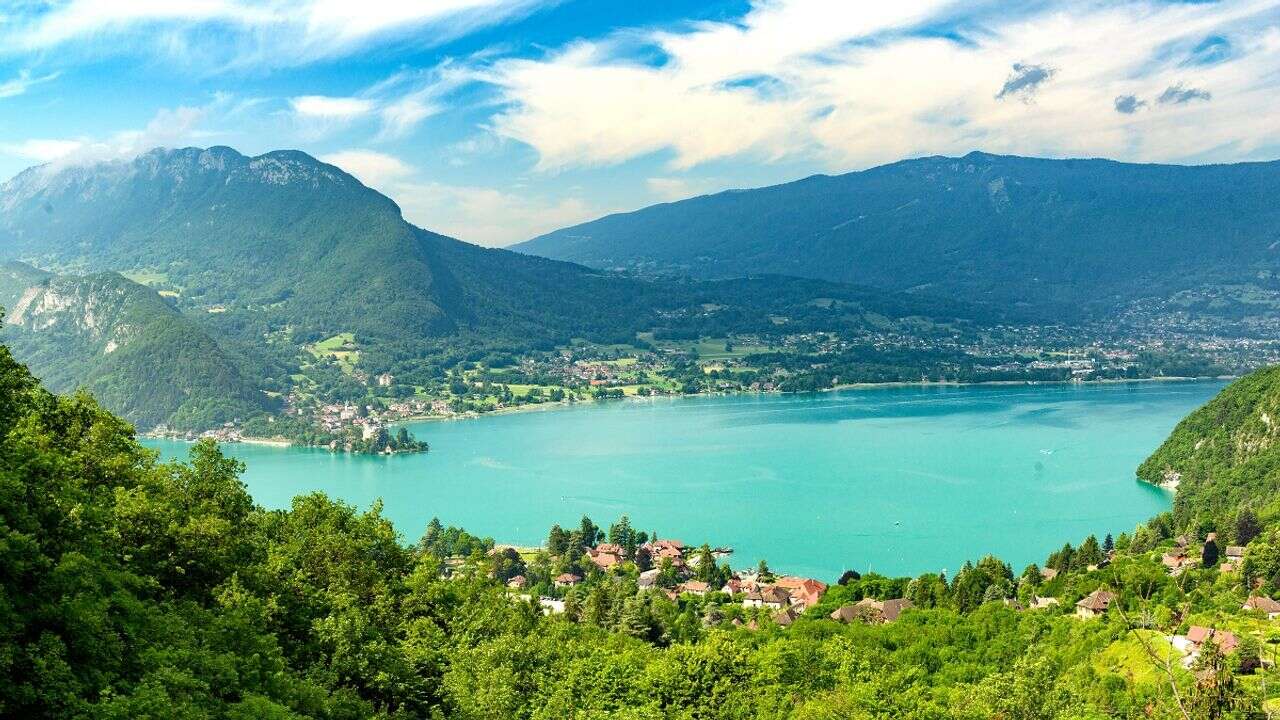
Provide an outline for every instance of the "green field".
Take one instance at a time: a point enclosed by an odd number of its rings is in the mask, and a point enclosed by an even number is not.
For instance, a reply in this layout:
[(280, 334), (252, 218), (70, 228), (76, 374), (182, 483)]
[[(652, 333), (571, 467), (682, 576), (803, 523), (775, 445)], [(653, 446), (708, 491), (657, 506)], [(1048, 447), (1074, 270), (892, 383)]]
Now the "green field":
[(350, 374), (360, 359), (360, 353), (356, 346), (354, 333), (343, 332), (311, 345), (305, 349), (318, 359), (331, 358), (338, 362), (343, 372)]

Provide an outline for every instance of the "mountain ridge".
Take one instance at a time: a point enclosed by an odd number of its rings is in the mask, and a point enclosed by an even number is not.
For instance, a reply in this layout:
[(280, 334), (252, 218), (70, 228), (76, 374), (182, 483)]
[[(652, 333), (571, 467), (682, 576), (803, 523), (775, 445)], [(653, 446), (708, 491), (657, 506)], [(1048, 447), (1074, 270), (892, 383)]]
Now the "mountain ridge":
[(1274, 290), (1280, 269), (1280, 212), (1268, 198), (1280, 191), (1280, 161), (1194, 166), (1124, 163), (1106, 159), (1049, 159), (974, 153), (959, 157), (934, 156), (905, 160), (843, 175), (818, 175), (764, 188), (725, 191), (612, 215), (549, 233), (511, 247), (515, 250), (599, 267), (705, 278), (726, 277), (756, 272), (775, 272), (899, 291), (926, 289), (967, 301), (1028, 307), (1042, 317), (1069, 317), (1109, 311), (1133, 298), (1172, 292), (1202, 283), (1259, 282)]

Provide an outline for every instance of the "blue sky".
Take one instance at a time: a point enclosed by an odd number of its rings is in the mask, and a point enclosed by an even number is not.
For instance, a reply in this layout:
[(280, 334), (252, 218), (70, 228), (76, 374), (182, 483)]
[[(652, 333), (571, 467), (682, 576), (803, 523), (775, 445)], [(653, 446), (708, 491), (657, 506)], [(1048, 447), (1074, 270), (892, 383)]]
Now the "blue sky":
[(1196, 163), (1280, 158), (1280, 0), (1207, 2), (1050, 0), (1015, 2), (767, 0), (743, 1), (626, 0), (0, 0), (0, 176), (8, 177), (33, 164), (125, 158), (151, 147), (227, 144), (249, 154), (295, 147), (339, 165), (398, 201), (411, 222), (483, 245), (502, 245), (611, 212), (717, 190), (781, 182), (814, 173), (845, 172), (913, 156), (985, 151), (1048, 156), (1105, 156), (1124, 160)]

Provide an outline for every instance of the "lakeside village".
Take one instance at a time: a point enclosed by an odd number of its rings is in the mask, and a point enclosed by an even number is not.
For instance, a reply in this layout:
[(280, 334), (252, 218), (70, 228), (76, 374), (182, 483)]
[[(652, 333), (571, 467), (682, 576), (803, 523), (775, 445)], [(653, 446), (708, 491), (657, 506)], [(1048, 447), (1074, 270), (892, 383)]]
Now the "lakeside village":
[(499, 354), (428, 371), (410, 361), (375, 371), (367, 367), (357, 337), (345, 332), (309, 347), (309, 360), (279, 396), (280, 411), (200, 432), (156, 428), (147, 435), (183, 439), (209, 437), (222, 442), (259, 441), (325, 447), (335, 451), (386, 454), (427, 451), (429, 446), (394, 424), (417, 420), (471, 418), (481, 414), (628, 397), (815, 391), (848, 385), (881, 383), (1070, 382), (1237, 374), (1262, 364), (1280, 362), (1280, 341), (1266, 336), (1255, 340), (1228, 340), (1183, 329), (1171, 320), (1151, 336), (1133, 332), (1134, 328), (1094, 328), (1098, 339), (1083, 341), (1079, 334), (1057, 326), (999, 328), (998, 336), (976, 340), (945, 336), (925, 338), (885, 331), (846, 337), (829, 331), (770, 336), (748, 335), (680, 341), (640, 337), (634, 345), (579, 345), (517, 356)]
[[(1252, 572), (1266, 572), (1280, 560), (1251, 513), (1245, 513), (1232, 534), (1237, 544), (1222, 543), (1217, 532), (1209, 532), (1200, 540), (1188, 535), (1166, 538), (1167, 514), (1113, 540), (1109, 533), (1101, 543), (1092, 535), (1074, 549), (1069, 543), (1049, 556), (1043, 568), (1031, 563), (1016, 580), (1010, 566), (989, 555), (976, 565), (966, 562), (953, 580), (930, 572), (915, 578), (892, 578), (846, 570), (833, 586), (817, 578), (774, 573), (764, 560), (750, 570), (734, 570), (727, 564), (733, 549), (691, 545), (634, 529), (625, 515), (605, 532), (585, 516), (572, 532), (553, 525), (545, 546), (534, 548), (498, 545), (432, 519), (421, 542), (423, 549), (445, 559), (440, 575), (455, 579), (481, 574), (504, 586), (512, 601), (531, 603), (545, 615), (600, 624), (616, 623), (634, 634), (645, 634), (637, 604), (646, 604), (651, 618), (655, 602), (666, 602), (665, 628), (679, 627), (679, 617), (703, 627), (786, 628), (801, 619), (870, 624), (893, 623), (912, 609), (951, 606), (964, 611), (995, 601), (1015, 611), (1068, 614), (1083, 622), (1114, 616), (1130, 625), (1134, 597), (1122, 597), (1115, 579), (1162, 574), (1188, 591), (1197, 584), (1239, 587), (1241, 598), (1208, 614), (1194, 613), (1158, 623), (1186, 628), (1156, 637), (1168, 648), (1167, 657), (1190, 670), (1209, 643), (1224, 656), (1247, 651), (1249, 659), (1236, 658), (1244, 666), (1270, 663), (1257, 648), (1260, 642), (1280, 643), (1280, 603), (1265, 593), (1265, 580)], [(1136, 619), (1137, 628), (1151, 628), (1154, 618)], [(1159, 585), (1152, 577), (1144, 582), (1152, 592)]]

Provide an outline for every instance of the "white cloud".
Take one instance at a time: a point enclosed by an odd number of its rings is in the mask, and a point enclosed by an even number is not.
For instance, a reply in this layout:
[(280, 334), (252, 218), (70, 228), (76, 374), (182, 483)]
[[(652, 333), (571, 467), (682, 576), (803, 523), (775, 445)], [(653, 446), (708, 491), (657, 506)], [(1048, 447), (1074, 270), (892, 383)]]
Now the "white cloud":
[(706, 193), (718, 187), (718, 182), (708, 179), (700, 179), (669, 177), (653, 177), (646, 180), (646, 185), (652, 195), (663, 201), (671, 201), (683, 199)]
[(364, 149), (350, 149), (321, 156), (321, 160), (336, 166), (353, 175), (363, 183), (376, 189), (391, 188), (396, 183), (414, 174), (413, 168), (392, 155)]
[(68, 0), (56, 4), (32, 3), (15, 8), (0, 27), (0, 53), (22, 53), (57, 48), (73, 52), (107, 54), (143, 49), (172, 58), (233, 67), (248, 65), (293, 65), (350, 54), (376, 42), (411, 40), (420, 46), (443, 42), (479, 28), (521, 17), (554, 0), (257, 0)]
[(25, 141), (0, 145), (5, 153), (16, 156), (31, 162), (42, 163), (53, 161), (73, 154), (84, 146), (84, 141), (71, 139), (30, 139)]
[(185, 106), (160, 109), (143, 128), (123, 130), (101, 138), (36, 139), (0, 144), (0, 149), (7, 154), (37, 163), (51, 163), (56, 166), (76, 165), (106, 160), (121, 160), (130, 159), (157, 147), (181, 147), (206, 138), (209, 134), (199, 128), (210, 114), (223, 108), (232, 102), (232, 97), (220, 94), (209, 104), (197, 107)]
[(350, 149), (322, 156), (322, 160), (339, 167), (396, 201), (408, 221), (433, 231), (485, 246), (503, 246), (564, 226), (589, 220), (611, 210), (598, 207), (576, 197), (544, 199), (488, 187), (455, 185), (423, 179), (414, 167), (392, 155), (365, 149)]
[(288, 101), (294, 112), (301, 116), (329, 120), (348, 120), (369, 113), (374, 107), (373, 103), (366, 99), (354, 97), (336, 97), (316, 95), (293, 97)]
[(0, 83), (0, 98), (7, 98), (22, 95), (32, 86), (56, 79), (60, 74), (54, 73), (38, 77), (32, 77), (30, 71), (24, 69), (19, 72), (17, 76)]
[(616, 210), (616, 208), (602, 208), (578, 197), (546, 199), (486, 187), (453, 185), (438, 183), (417, 183), (400, 186), (392, 196), (400, 205), (407, 219), (414, 223), (440, 233), (485, 246), (501, 247), (563, 227), (587, 221)]
[[(806, 160), (837, 171), (920, 154), (961, 153), (974, 148), (1026, 154), (1101, 155), (1140, 160), (1174, 160), (1225, 147), (1235, 160), (1280, 139), (1262, 118), (1280, 117), (1280, 4), (1274, 0), (1225, 0), (1219, 3), (1109, 2), (1053, 2), (1015, 9), (926, 0), (886, 4), (807, 0), (757, 0), (748, 15), (733, 22), (702, 22), (679, 30), (629, 31), (601, 40), (576, 42), (538, 59), (499, 59), (486, 66), (484, 79), (499, 88), (504, 106), (492, 120), (493, 131), (536, 149), (541, 170), (620, 163), (645, 155), (664, 153), (673, 169), (685, 169), (720, 159)], [(1157, 97), (1169, 87), (1201, 88), (1211, 100), (1149, 108), (1139, 115), (1113, 112), (1117, 96)], [(1231, 38), (1232, 58), (1206, 66), (1187, 66), (1190, 51), (1211, 34)], [(922, 29), (952, 28), (962, 39)], [(636, 61), (638, 46), (643, 57), (661, 56), (662, 62)], [(1008, 102), (1020, 90), (1032, 102)], [(1023, 78), (1028, 67), (1044, 72)]]
[(411, 95), (390, 103), (383, 107), (380, 112), (383, 125), (381, 136), (385, 138), (395, 138), (402, 137), (407, 134), (423, 120), (440, 112), (441, 108), (427, 103), (422, 97)]

